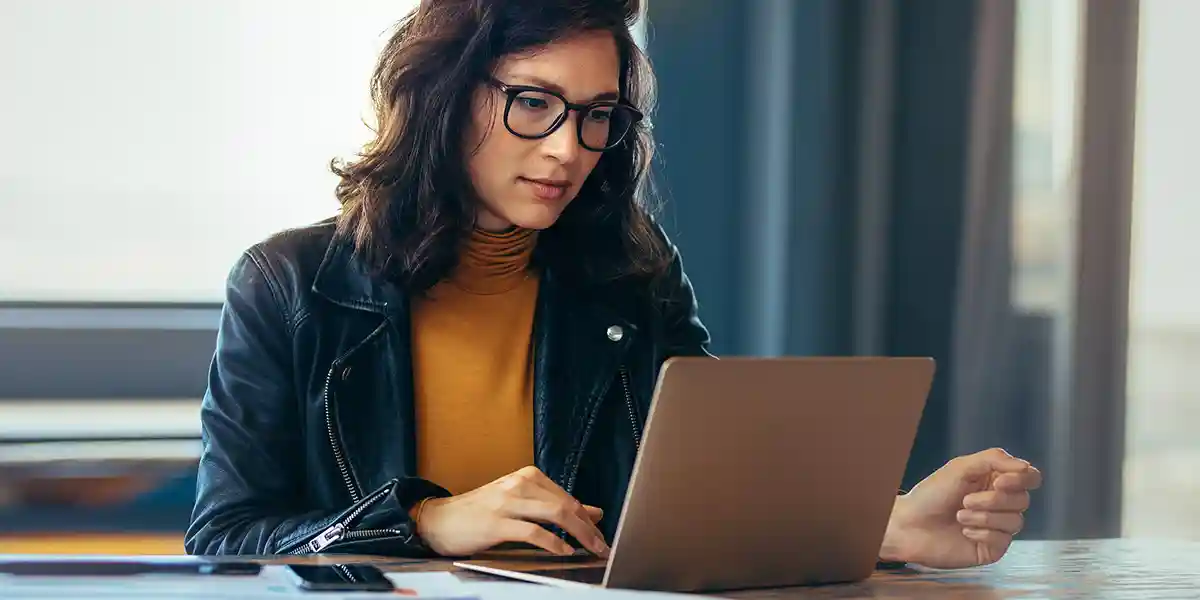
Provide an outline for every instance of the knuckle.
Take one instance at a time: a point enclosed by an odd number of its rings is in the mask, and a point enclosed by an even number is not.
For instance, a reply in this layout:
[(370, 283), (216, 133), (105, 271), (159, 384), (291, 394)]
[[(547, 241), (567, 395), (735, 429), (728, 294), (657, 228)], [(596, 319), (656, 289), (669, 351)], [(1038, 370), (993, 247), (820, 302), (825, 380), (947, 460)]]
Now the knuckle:
[(554, 517), (561, 522), (567, 522), (576, 513), (569, 504), (561, 504), (556, 508), (554, 510)]
[(541, 528), (534, 524), (529, 522), (520, 522), (515, 531), (522, 541), (531, 541), (536, 539), (537, 535)]
[(535, 541), (543, 544), (548, 543), (552, 543), (555, 538), (555, 536), (543, 528), (535, 525), (529, 534), (530, 538), (530, 541)]
[(524, 468), (511, 474), (509, 478), (515, 485), (523, 487), (531, 484), (536, 481), (537, 475), (536, 469), (528, 468)]
[(553, 549), (558, 542), (558, 538), (546, 530), (540, 527), (536, 527), (536, 530), (531, 532), (529, 537), (526, 541), (534, 545), (549, 549)]
[(1022, 492), (1018, 497), (1017, 505), (1020, 510), (1025, 510), (1029, 508), (1031, 502), (1031, 498), (1029, 492)]

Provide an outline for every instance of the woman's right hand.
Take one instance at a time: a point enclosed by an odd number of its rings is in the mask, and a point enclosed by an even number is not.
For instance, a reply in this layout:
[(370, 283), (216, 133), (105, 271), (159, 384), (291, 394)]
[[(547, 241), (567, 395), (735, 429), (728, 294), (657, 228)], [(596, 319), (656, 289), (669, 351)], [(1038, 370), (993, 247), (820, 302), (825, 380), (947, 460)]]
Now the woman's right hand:
[(608, 547), (596, 525), (603, 513), (601, 509), (581, 504), (539, 470), (531, 465), (474, 490), (460, 495), (427, 500), (418, 515), (417, 532), (434, 552), (444, 556), (468, 556), (506, 542), (528, 543), (559, 555), (573, 554), (575, 549), (541, 525), (545, 524), (558, 526), (577, 540), (593, 554), (607, 555)]

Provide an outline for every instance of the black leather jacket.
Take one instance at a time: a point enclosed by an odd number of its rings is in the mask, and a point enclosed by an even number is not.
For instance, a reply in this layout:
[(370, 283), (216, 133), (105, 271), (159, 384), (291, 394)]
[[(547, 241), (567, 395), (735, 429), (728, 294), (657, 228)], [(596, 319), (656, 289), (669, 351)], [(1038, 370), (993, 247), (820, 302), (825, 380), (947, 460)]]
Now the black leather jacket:
[[(282, 232), (248, 249), (230, 271), (215, 352), (201, 413), (203, 447), (199, 465), (196, 503), (184, 543), (188, 554), (274, 554), (326, 552), (421, 556), (430, 552), (415, 533), (408, 512), (420, 498), (449, 492), (414, 475), (415, 468), (408, 301), (401, 289), (369, 275), (327, 221), (308, 227)], [(605, 509), (600, 529), (612, 541), (658, 370), (665, 358), (678, 355), (708, 355), (708, 332), (696, 316), (695, 297), (676, 253), (669, 275), (653, 296), (628, 284), (615, 283), (586, 290), (567, 284), (550, 269), (543, 274), (535, 316), (535, 464), (578, 500)]]

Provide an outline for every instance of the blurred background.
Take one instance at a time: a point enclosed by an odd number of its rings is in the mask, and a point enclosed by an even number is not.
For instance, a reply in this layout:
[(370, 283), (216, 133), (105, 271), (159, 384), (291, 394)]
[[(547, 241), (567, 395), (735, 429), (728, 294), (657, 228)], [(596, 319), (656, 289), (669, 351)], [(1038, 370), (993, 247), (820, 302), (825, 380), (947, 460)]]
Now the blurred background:
[[(1188, 0), (650, 0), (637, 33), (659, 74), (660, 99), (652, 120), (661, 146), (654, 177), (667, 202), (663, 221), (683, 252), (719, 355), (930, 355), (940, 367), (905, 478), (909, 486), (953, 456), (997, 445), (1035, 461), (1047, 475), (1024, 534), (1028, 539), (1142, 536), (1200, 538), (1200, 273), (1200, 201), (1192, 147), (1200, 134), (1200, 85), (1190, 74), (1200, 50), (1200, 2)], [(2, 0), (0, 9), (0, 552), (177, 553), (191, 506), (198, 445), (198, 413), (227, 270), (243, 248), (279, 229), (318, 220), (336, 212), (328, 160), (353, 153), (366, 139), (367, 79), (388, 30), (416, 0), (299, 1)]]

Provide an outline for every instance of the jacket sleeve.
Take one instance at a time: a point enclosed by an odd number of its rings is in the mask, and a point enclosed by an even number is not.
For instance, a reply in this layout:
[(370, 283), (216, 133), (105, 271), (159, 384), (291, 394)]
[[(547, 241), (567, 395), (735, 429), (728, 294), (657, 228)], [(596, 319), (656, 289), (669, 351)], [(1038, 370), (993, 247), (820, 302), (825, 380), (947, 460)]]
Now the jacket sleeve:
[(210, 364), (207, 390), (201, 406), (201, 446), (195, 503), (184, 546), (189, 555), (247, 554), (258, 555), (318, 552), (346, 552), (400, 555), (422, 555), (428, 553), (414, 532), (408, 510), (420, 497), (449, 495), (446, 491), (420, 479), (396, 479), (352, 505), (336, 511), (313, 506), (305, 501), (304, 431), (292, 365), (292, 318), (286, 310), (280, 286), (269, 277), (263, 258), (252, 249), (241, 256), (229, 273), (214, 356)]

